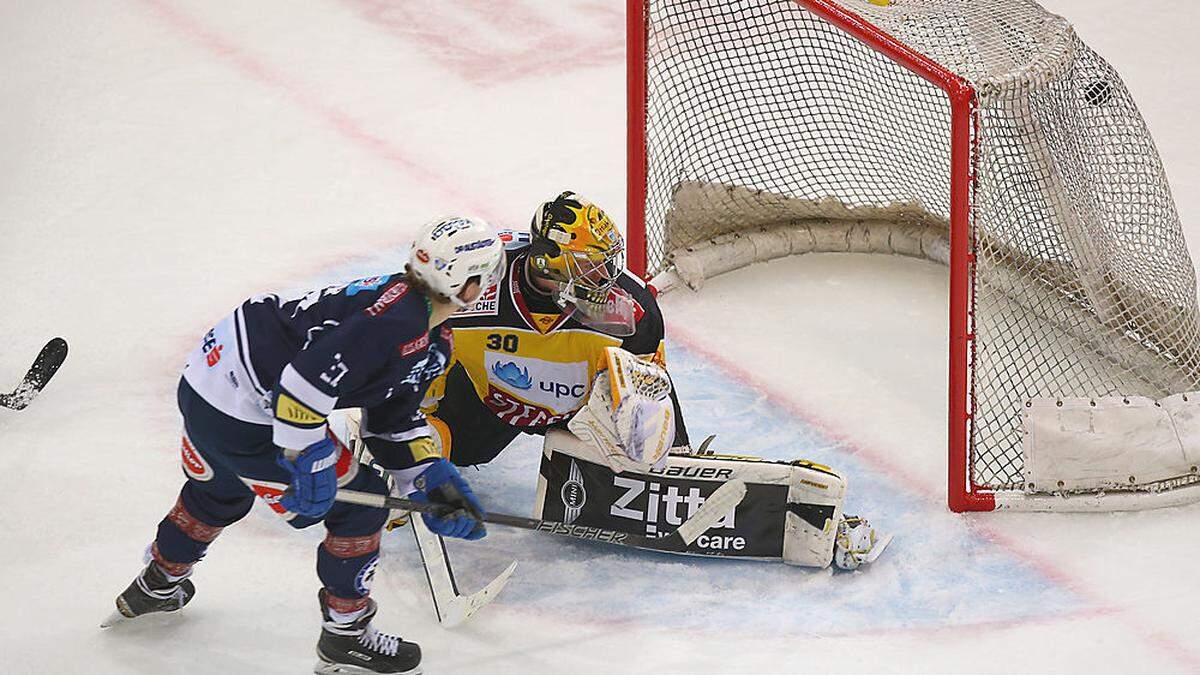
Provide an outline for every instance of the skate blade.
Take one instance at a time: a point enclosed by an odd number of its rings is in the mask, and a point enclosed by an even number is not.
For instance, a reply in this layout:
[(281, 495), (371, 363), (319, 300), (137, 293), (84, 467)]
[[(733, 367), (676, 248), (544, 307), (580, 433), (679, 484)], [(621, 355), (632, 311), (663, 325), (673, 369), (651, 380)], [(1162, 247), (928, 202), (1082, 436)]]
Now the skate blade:
[(104, 629), (129, 620), (129, 617), (127, 617), (118, 610), (114, 610), (107, 618), (100, 623), (100, 628)]
[[(381, 675), (375, 671), (354, 665), (330, 663), (323, 661), (318, 661), (314, 668), (313, 672), (317, 675)], [(393, 675), (420, 675), (422, 671), (419, 665), (413, 669), (402, 671), (396, 671)]]
[(894, 537), (894, 535), (889, 534), (879, 539), (878, 539), (863, 561), (864, 564), (868, 564), (872, 563), (880, 557), (884, 551), (892, 541)]

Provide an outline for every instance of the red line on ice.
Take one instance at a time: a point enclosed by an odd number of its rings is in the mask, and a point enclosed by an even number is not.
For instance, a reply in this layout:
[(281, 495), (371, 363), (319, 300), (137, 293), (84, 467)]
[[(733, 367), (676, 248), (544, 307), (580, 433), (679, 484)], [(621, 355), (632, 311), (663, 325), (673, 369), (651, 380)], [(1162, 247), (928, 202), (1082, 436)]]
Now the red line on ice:
[(485, 202), (467, 195), (448, 177), (411, 158), (406, 152), (391, 141), (370, 131), (347, 111), (311, 94), (304, 85), (290, 78), (230, 39), (206, 27), (198, 20), (166, 0), (136, 0), (153, 11), (161, 19), (196, 43), (211, 55), (231, 65), (244, 76), (266, 87), (281, 92), (296, 106), (320, 118), (346, 140), (395, 166), (426, 187), (436, 190), (462, 208), (487, 218), (496, 218)]
[[(457, 0), (453, 2), (414, 3), (383, 0), (341, 0), (383, 32), (421, 50), (424, 56), (468, 83), (479, 86), (491, 86), (538, 75), (557, 76), (578, 68), (619, 63), (624, 59), (624, 14), (609, 2), (593, 2), (577, 7), (577, 11), (592, 15), (599, 32), (588, 30), (589, 26), (560, 25), (544, 17), (545, 6), (531, 6), (515, 0)], [(507, 35), (529, 36), (533, 38), (513, 46), (512, 40), (496, 39)]]
[[(850, 453), (874, 465), (926, 500), (944, 502), (944, 483), (939, 481), (935, 484), (905, 468), (881, 454), (858, 445), (804, 408), (787, 393), (778, 389), (719, 353), (705, 347), (703, 341), (676, 326), (669, 326), (670, 338), (715, 365), (735, 379), (763, 395), (773, 404), (783, 409), (844, 447)], [(1040, 572), (1045, 577), (1079, 595), (1095, 607), (1067, 617), (1090, 618), (1094, 616), (1112, 615), (1145, 641), (1158, 646), (1162, 652), (1196, 672), (1200, 672), (1200, 655), (1172, 636), (1145, 626), (1127, 611), (1114, 605), (1074, 576), (1045, 557), (1025, 547), (983, 522), (989, 514), (963, 514), (967, 527), (975, 533), (1000, 547)], [(989, 622), (985, 625), (1000, 628), (1031, 623), (1029, 619), (1016, 619), (1009, 621)], [(953, 631), (955, 626), (915, 629), (914, 633)], [(884, 630), (879, 632), (909, 632)]]

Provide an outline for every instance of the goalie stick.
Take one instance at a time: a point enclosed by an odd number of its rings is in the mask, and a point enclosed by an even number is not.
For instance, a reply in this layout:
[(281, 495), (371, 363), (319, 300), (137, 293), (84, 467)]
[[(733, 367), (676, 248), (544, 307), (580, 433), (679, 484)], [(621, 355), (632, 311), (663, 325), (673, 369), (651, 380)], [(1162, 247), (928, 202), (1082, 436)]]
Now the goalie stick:
[(28, 406), (41, 391), (61, 366), (67, 356), (68, 348), (67, 342), (63, 338), (57, 337), (50, 340), (41, 350), (21, 382), (11, 394), (0, 394), (0, 406), (14, 410), (21, 410)]
[[(746, 484), (738, 478), (726, 482), (710, 495), (696, 512), (675, 530), (663, 536), (653, 537), (587, 526), (575, 525), (498, 513), (487, 513), (482, 520), (486, 523), (513, 527), (580, 539), (600, 541), (665, 552), (681, 552), (705, 531), (718, 522), (743, 500), (746, 492)], [(454, 512), (456, 508), (443, 504), (431, 503), (352, 490), (338, 490), (335, 500), (378, 508), (408, 510), (447, 516)]]

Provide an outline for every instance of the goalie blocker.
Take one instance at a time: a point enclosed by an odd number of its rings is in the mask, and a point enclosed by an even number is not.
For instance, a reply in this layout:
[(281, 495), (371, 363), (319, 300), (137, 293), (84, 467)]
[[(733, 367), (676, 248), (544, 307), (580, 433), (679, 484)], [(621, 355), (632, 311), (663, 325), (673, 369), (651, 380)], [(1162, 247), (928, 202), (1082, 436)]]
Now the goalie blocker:
[(652, 536), (675, 528), (698, 509), (706, 497), (727, 480), (738, 478), (746, 482), (747, 494), (739, 505), (690, 545), (684, 553), (763, 560), (780, 560), (789, 564), (825, 568), (832, 562), (840, 523), (844, 531), (842, 507), (846, 481), (830, 468), (802, 460), (786, 462), (731, 455), (670, 455), (661, 467), (613, 472), (593, 446), (564, 431), (552, 430), (546, 434), (534, 514), (536, 518)]

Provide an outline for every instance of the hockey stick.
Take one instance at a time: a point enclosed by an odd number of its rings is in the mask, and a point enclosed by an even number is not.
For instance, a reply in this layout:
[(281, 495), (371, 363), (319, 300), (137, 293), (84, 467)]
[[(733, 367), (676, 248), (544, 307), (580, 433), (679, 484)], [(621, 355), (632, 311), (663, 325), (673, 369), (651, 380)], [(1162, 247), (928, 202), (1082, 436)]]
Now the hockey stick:
[[(463, 595), (459, 591), (445, 546), (441, 537), (428, 529), (421, 518), (411, 518), (411, 526), (422, 562), (435, 611), (441, 625), (448, 628), (461, 624), (493, 600), (505, 586), (517, 567), (517, 562), (513, 561), (503, 572), (479, 590), (469, 595)], [(350, 446), (356, 458), (371, 458), (369, 451), (362, 443), (359, 433), (361, 418), (357, 411), (349, 411), (346, 416), (347, 432), (351, 440)]]
[(67, 355), (68, 349), (67, 342), (62, 338), (57, 337), (50, 340), (42, 349), (21, 382), (11, 394), (0, 394), (0, 406), (15, 410), (21, 410), (28, 406), (47, 384), (63, 363)]
[[(732, 479), (720, 486), (691, 517), (670, 533), (659, 537), (653, 537), (599, 528), (489, 512), (483, 519), (486, 523), (519, 528), (580, 539), (600, 541), (665, 552), (682, 552), (705, 531), (724, 517), (741, 502), (746, 492), (745, 483), (739, 479)], [(425, 502), (352, 490), (338, 490), (335, 500), (378, 508), (409, 510), (447, 516), (457, 510), (449, 505)]]
[(507, 583), (517, 567), (517, 562), (513, 561), (503, 572), (476, 593), (464, 596), (459, 592), (442, 538), (428, 529), (421, 518), (413, 517), (410, 523), (424, 567), (434, 606), (440, 624), (449, 628), (461, 624), (496, 597)]

